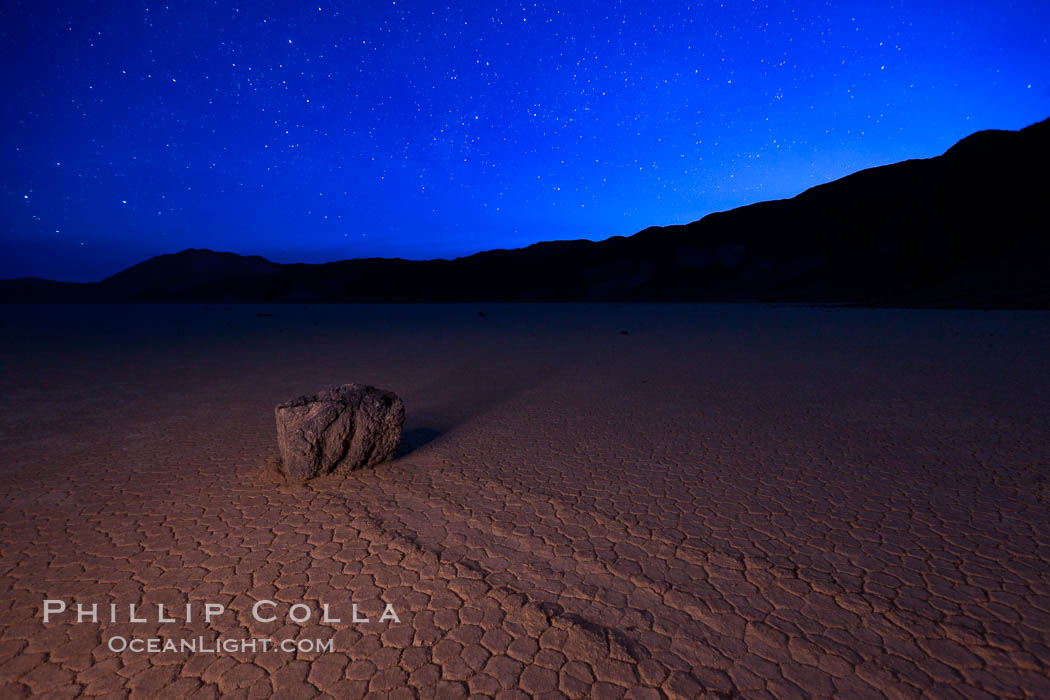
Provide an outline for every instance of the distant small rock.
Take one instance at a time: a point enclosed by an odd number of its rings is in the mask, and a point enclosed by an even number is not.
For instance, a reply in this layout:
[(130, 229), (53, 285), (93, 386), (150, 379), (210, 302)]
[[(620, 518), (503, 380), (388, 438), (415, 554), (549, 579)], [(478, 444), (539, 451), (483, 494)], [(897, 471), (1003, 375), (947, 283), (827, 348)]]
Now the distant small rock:
[(303, 396), (276, 406), (275, 413), (281, 462), (280, 471), (290, 480), (301, 482), (337, 470), (351, 470), (375, 465), (392, 457), (400, 444), (405, 415), (403, 401), (392, 392), (360, 384), (347, 384), (323, 390), (313, 396)]

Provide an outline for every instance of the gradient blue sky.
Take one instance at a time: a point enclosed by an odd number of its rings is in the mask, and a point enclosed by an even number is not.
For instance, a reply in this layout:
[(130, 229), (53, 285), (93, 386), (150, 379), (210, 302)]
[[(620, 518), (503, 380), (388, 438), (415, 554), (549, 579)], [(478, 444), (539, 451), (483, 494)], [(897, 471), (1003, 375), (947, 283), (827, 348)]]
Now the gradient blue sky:
[(713, 211), (793, 194), (862, 168), (940, 152), (979, 128), (1015, 129), (1050, 116), (1050, 2), (724, 2), (630, 1), (437, 3), (408, 0), (345, 3), (7, 2), (0, 11), (3, 107), (0, 113), (0, 277), (37, 276), (79, 281), (99, 279), (148, 257), (194, 246), (260, 255), (285, 263), (375, 256), (450, 257), (544, 240), (629, 235), (648, 226), (689, 222)]

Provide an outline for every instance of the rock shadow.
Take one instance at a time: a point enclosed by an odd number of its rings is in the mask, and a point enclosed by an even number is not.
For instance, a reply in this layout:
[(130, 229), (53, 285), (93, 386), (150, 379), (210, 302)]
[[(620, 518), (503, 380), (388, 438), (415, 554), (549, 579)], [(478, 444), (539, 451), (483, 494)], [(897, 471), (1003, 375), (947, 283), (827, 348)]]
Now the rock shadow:
[(418, 450), (444, 434), (443, 432), (429, 427), (419, 427), (404, 431), (400, 444), (393, 458), (396, 459), (406, 456)]

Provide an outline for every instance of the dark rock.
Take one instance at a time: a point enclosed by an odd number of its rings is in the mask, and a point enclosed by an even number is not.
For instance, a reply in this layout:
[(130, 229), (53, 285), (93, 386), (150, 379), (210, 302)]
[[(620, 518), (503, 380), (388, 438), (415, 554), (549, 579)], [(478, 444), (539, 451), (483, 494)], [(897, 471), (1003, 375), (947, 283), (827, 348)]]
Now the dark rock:
[(360, 384), (347, 384), (323, 390), (314, 396), (304, 396), (278, 405), (275, 410), (282, 473), (291, 480), (302, 481), (337, 470), (351, 470), (375, 465), (392, 457), (400, 444), (405, 415), (403, 402), (395, 393)]

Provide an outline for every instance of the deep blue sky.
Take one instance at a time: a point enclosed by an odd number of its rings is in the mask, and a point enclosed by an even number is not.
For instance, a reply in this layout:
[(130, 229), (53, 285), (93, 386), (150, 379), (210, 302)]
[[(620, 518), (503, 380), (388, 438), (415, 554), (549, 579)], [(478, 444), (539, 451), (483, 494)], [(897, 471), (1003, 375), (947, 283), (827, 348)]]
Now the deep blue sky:
[(683, 223), (749, 202), (786, 196), (865, 167), (936, 154), (978, 128), (1020, 128), (1050, 115), (1050, 2), (678, 2), (674, 0), (462, 3), (405, 0), (349, 3), (28, 1), (0, 9), (3, 105), (0, 114), (0, 278), (29, 275), (93, 281), (153, 255), (196, 247), (263, 255), (277, 261), (319, 261), (363, 256), (450, 257), (544, 240), (629, 235), (649, 225)]

